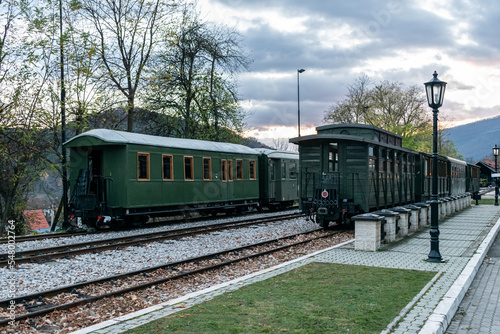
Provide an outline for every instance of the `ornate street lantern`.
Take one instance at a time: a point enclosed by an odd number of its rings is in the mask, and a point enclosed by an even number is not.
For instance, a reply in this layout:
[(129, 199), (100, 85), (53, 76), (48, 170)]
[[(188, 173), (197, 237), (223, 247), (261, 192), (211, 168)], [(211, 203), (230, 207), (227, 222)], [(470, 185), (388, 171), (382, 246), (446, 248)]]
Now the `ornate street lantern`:
[(433, 152), (432, 156), (433, 160), (432, 188), (431, 205), (431, 227), (430, 231), (431, 243), (431, 249), (427, 261), (440, 263), (444, 262), (439, 251), (439, 220), (438, 181), (438, 161), (437, 157), (438, 131), (438, 108), (442, 106), (444, 97), (445, 88), (447, 83), (438, 79), (438, 75), (436, 71), (434, 71), (433, 78), (428, 82), (424, 83), (427, 96), (428, 104), (433, 110)]

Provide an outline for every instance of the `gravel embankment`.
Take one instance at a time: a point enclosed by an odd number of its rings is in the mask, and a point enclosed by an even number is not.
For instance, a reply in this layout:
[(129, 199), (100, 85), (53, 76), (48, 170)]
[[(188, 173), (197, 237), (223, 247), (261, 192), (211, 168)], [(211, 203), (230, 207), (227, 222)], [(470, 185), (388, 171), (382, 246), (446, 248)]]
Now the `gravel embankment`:
[[(29, 321), (20, 321), (16, 330), (26, 333), (66, 333), (95, 324), (175, 298), (270, 267), (331, 246), (349, 240), (353, 239), (353, 231), (340, 233), (330, 237), (313, 241), (304, 245), (296, 246), (286, 250), (237, 263), (223, 268), (185, 277), (178, 280), (156, 285), (150, 288), (125, 294), (117, 297), (109, 298), (67, 310), (58, 311), (41, 318), (36, 318)], [(283, 225), (275, 224), (282, 231), (290, 228), (295, 233), (298, 228), (297, 223), (303, 228), (305, 224), (305, 219), (297, 219)], [(249, 228), (244, 231), (233, 231), (232, 238), (234, 243), (239, 244), (245, 242)], [(118, 287), (105, 287), (110, 284), (103, 284), (102, 286), (85, 288), (80, 292), (93, 295), (103, 289), (107, 291)], [(61, 302), (73, 300), (75, 295), (66, 294), (53, 298), (58, 300), (47, 299), (48, 302)], [(271, 228), (265, 228), (260, 235), (269, 233), (269, 237), (276, 232)], [(212, 239), (212, 236), (206, 236), (201, 243), (209, 244), (206, 239)], [(203, 266), (214, 260), (207, 260), (197, 264)], [(187, 266), (181, 270), (193, 269), (193, 264)], [(180, 244), (188, 247), (195, 244)], [(227, 234), (225, 239), (231, 239)], [(5, 328), (0, 328), (2, 334)], [(132, 282), (137, 280), (131, 277)], [(226, 234), (221, 232), (219, 236)], [(164, 275), (160, 271), (158, 275)], [(119, 280), (115, 284), (120, 285)]]
[[(21, 295), (48, 290), (57, 287), (95, 279), (139, 269), (149, 267), (237, 247), (279, 237), (316, 229), (318, 225), (301, 218), (264, 226), (250, 227), (212, 233), (205, 235), (161, 242), (154, 242), (138, 246), (132, 246), (124, 249), (79, 255), (71, 259), (58, 259), (52, 262), (41, 264), (19, 264), (17, 272), (17, 295)], [(4, 285), (6, 281), (7, 269), (1, 267), (0, 272), (0, 299), (7, 299), (7, 290)], [(54, 239), (49, 241), (52, 245), (67, 242), (67, 240)], [(93, 236), (80, 236), (65, 239), (73, 239), (82, 238), (78, 242)], [(122, 235), (133, 231), (121, 232)], [(96, 238), (103, 236), (98, 234)]]

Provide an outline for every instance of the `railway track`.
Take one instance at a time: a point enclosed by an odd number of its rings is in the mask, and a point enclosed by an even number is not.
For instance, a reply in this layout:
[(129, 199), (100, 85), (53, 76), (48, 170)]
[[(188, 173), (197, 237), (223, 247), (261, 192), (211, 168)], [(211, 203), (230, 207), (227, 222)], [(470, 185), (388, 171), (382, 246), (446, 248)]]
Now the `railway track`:
[[(55, 239), (59, 238), (68, 237), (88, 235), (103, 234), (105, 233), (116, 232), (116, 230), (102, 230), (94, 232), (81, 231), (69, 232), (57, 232), (45, 233), (33, 235), (26, 235), (16, 236), (16, 242), (34, 241), (38, 240), (49, 239)], [(162, 227), (160, 226), (179, 224), (189, 222), (193, 222), (214, 220), (229, 217), (217, 216), (213, 216), (209, 217), (205, 216), (196, 217), (186, 218), (171, 220), (165, 220), (156, 222), (146, 223), (142, 228), (133, 227), (123, 228), (123, 231), (133, 230), (137, 230), (139, 231), (143, 229), (149, 228)], [(0, 245), (8, 243), (9, 239), (5, 237), (0, 237)], [(298, 208), (294, 207), (288, 210), (295, 210)]]
[[(72, 232), (74, 233), (64, 232), (59, 233), (57, 232), (50, 233), (46, 233), (34, 235), (24, 235), (16, 236), (16, 242), (34, 241), (44, 239), (50, 239), (66, 237), (71, 237), (77, 235), (86, 235), (90, 233), (84, 232)], [(0, 244), (4, 244), (8, 243), (8, 238), (4, 237), (0, 238)]]
[[(240, 221), (184, 228), (167, 231), (149, 233), (138, 235), (77, 243), (53, 247), (22, 251), (18, 251), (14, 260), (16, 264), (29, 263), (36, 263), (51, 261), (56, 258), (69, 258), (76, 255), (102, 251), (120, 249), (125, 247), (166, 240), (171, 239), (175, 239), (222, 230), (239, 228), (247, 226), (273, 222), (285, 219), (289, 219), (303, 217), (303, 214), (291, 213), (282, 215), (262, 218), (252, 218)], [(9, 253), (0, 254), (0, 267), (7, 266), (9, 259)]]
[[(5, 308), (14, 301), (17, 309), (15, 320), (17, 322), (25, 319), (43, 316), (55, 311), (67, 310), (110, 297), (114, 297), (131, 292), (148, 288), (156, 285), (181, 279), (187, 276), (194, 275), (213, 270), (243, 261), (277, 252), (322, 238), (326, 238), (343, 232), (342, 231), (328, 232), (318, 228), (318, 230), (269, 240), (188, 259), (112, 276), (58, 288), (38, 293), (16, 297), (15, 299), (1, 300), (0, 307)], [(5, 325), (13, 319), (3, 317), (0, 321), (0, 326)], [(68, 300), (68, 293), (72, 297), (70, 301), (57, 305), (56, 300)], [(91, 291), (99, 291), (104, 284), (106, 292), (102, 293), (92, 294)], [(304, 235), (311, 235), (313, 236), (303, 240), (294, 240)], [(114, 287), (113, 291), (108, 291), (110, 287)]]

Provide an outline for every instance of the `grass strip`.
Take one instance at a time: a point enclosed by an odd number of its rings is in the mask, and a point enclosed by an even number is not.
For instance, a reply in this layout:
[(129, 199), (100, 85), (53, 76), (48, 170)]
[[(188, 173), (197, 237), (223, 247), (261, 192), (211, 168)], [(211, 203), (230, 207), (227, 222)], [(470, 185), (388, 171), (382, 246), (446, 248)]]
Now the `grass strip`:
[[(478, 205), (494, 205), (495, 200), (493, 199), (495, 198), (486, 198), (484, 199), (478, 200)], [(472, 203), (474, 205), (476, 204), (476, 200), (472, 200), (471, 204)]]
[(380, 333), (419, 292), (431, 280), (435, 273), (420, 271), (325, 263), (312, 263), (284, 274), (262, 281), (216, 297), (212, 300), (130, 330), (126, 333), (142, 334), (149, 333), (345, 333)]

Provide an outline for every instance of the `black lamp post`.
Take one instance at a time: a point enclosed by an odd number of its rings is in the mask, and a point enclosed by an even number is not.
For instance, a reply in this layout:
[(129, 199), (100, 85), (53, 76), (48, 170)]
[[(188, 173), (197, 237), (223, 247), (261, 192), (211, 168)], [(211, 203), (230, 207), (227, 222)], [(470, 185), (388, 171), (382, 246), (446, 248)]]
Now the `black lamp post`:
[(439, 224), (438, 193), (438, 161), (437, 157), (438, 131), (437, 127), (438, 115), (438, 108), (442, 106), (443, 102), (446, 85), (447, 83), (442, 81), (437, 78), (438, 74), (435, 70), (432, 79), (428, 82), (424, 83), (429, 107), (433, 108), (433, 152), (432, 156), (433, 160), (432, 177), (431, 215), (431, 228), (430, 232), (431, 242), (431, 249), (427, 261), (440, 263), (444, 262), (439, 251)]
[(300, 101), (299, 84), (299, 74), (304, 72), (306, 70), (304, 69), (297, 69), (297, 87), (298, 105), (298, 137), (300, 137)]
[[(495, 146), (493, 148), (493, 154), (495, 158), (495, 173), (498, 173), (497, 162), (497, 158), (499, 154), (499, 148), (496, 143)], [(497, 206), (499, 205), (498, 202), (499, 189), (498, 186), (498, 178), (496, 177), (494, 178), (495, 182), (495, 201), (494, 205)]]

